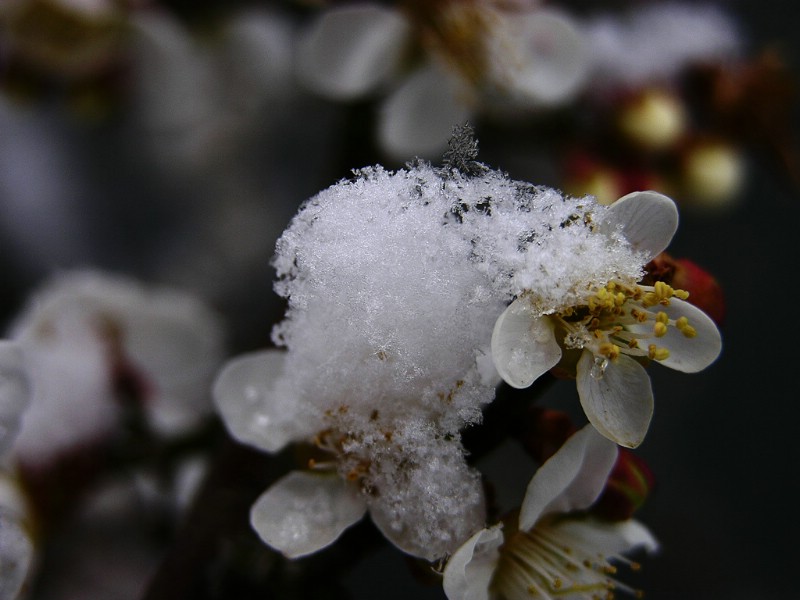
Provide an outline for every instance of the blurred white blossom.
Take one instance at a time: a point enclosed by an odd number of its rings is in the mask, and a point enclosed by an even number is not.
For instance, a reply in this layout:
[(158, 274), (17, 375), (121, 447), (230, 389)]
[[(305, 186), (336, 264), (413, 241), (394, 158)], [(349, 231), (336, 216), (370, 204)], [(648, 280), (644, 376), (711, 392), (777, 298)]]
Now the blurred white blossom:
[(199, 300), (182, 292), (161, 288), (150, 288), (133, 280), (92, 271), (61, 272), (36, 290), (26, 306), (11, 325), (9, 335), (22, 349), (24, 367), (30, 379), (32, 397), (13, 447), (17, 459), (26, 464), (46, 464), (61, 452), (106, 437), (118, 426), (122, 406), (118, 385), (133, 386), (151, 427), (157, 432), (168, 435), (187, 430), (202, 421), (211, 408), (207, 386), (223, 355), (223, 334), (219, 318)]
[[(372, 3), (348, 4), (325, 9), (300, 32), (296, 57), (296, 70), (300, 81), (313, 91), (337, 100), (350, 100), (386, 93), (378, 117), (377, 134), (382, 148), (393, 158), (406, 158), (416, 155), (429, 158), (442, 152), (453, 127), (484, 110), (528, 110), (559, 105), (574, 97), (586, 75), (587, 52), (572, 17), (560, 10), (538, 6), (536, 2), (514, 3), (475, 0), (467, 2), (406, 2), (395, 9)], [(414, 62), (411, 56), (421, 51), (422, 57)]]

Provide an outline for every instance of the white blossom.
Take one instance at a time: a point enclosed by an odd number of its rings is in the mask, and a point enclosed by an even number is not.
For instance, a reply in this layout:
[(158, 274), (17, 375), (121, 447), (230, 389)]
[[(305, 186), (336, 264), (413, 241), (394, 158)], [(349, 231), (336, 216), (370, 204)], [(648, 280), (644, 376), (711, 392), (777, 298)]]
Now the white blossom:
[(223, 350), (222, 328), (218, 317), (198, 299), (180, 292), (164, 288), (151, 288), (132, 280), (92, 271), (76, 271), (58, 274), (39, 288), (11, 325), (9, 336), (21, 348), (23, 366), (29, 377), (32, 395), (12, 451), (19, 461), (31, 464), (45, 464), (60, 452), (108, 436), (119, 424), (121, 404), (115, 387), (121, 375), (132, 379), (142, 395), (143, 409), (151, 426), (159, 433), (168, 435), (187, 430), (199, 423), (212, 409), (207, 387), (221, 359)]
[(617, 446), (597, 434), (590, 425), (571, 436), (558, 452), (542, 465), (530, 481), (517, 518), (511, 518), (505, 529), (498, 525), (478, 531), (450, 557), (444, 571), (444, 591), (450, 600), (507, 600), (531, 597), (564, 597), (578, 600), (605, 597), (613, 590), (632, 591), (614, 576), (617, 564), (633, 564), (622, 555), (639, 548), (654, 552), (658, 543), (644, 526), (633, 520), (612, 523), (593, 518), (584, 513), (600, 495), (617, 457)]
[[(477, 473), (465, 465), (459, 432), (480, 421), (482, 408), (493, 399), (498, 378), (489, 353), (493, 325), (508, 303), (519, 294), (535, 295), (542, 312), (576, 303), (591, 285), (614, 278), (636, 281), (641, 275), (642, 253), (611, 223), (604, 235), (596, 231), (613, 211), (588, 198), (564, 198), (556, 191), (509, 179), (505, 174), (466, 160), (464, 171), (418, 163), (393, 173), (380, 167), (363, 169), (307, 201), (279, 240), (274, 261), (278, 276), (276, 291), (288, 299), (287, 317), (272, 331), (275, 344), (287, 347), (236, 357), (218, 374), (213, 390), (217, 407), (234, 437), (271, 453), (295, 442), (313, 443), (322, 454), (312, 467), (319, 473), (276, 483), (260, 501), (269, 506), (284, 505), (294, 516), (285, 529), (275, 511), (254, 510), (254, 526), (268, 543), (289, 555), (311, 552), (332, 542), (341, 531), (368, 510), (374, 522), (401, 550), (430, 559), (446, 555), (480, 527), (484, 518), (482, 493)], [(326, 526), (317, 521), (321, 514), (305, 508), (319, 503), (312, 481), (318, 481), (331, 501), (340, 497), (341, 510), (332, 509)], [(326, 532), (309, 539), (285, 530)], [(321, 477), (321, 473), (338, 473), (345, 485)], [(351, 498), (354, 489), (363, 495), (357, 511)]]
[[(649, 377), (640, 362), (653, 359), (668, 367), (688, 373), (700, 371), (715, 361), (721, 350), (721, 338), (714, 322), (699, 309), (684, 301), (689, 294), (658, 281), (652, 288), (615, 275), (604, 282), (587, 280), (582, 287), (583, 295), (575, 302), (557, 307), (543, 307), (535, 290), (524, 291), (497, 320), (492, 337), (492, 354), (499, 372), (506, 382), (517, 388), (527, 387), (562, 360), (564, 352), (579, 351), (575, 367), (580, 400), (588, 419), (603, 435), (624, 446), (634, 447), (640, 444), (648, 428), (653, 410), (653, 397)], [(668, 245), (677, 227), (678, 215), (673, 200), (654, 192), (636, 192), (619, 199), (596, 225), (596, 235), (621, 234), (631, 247), (640, 253), (641, 265), (645, 264)]]
[[(515, 4), (476, 0), (468, 2), (421, 3), (420, 15), (413, 8), (403, 11), (371, 3), (347, 4), (324, 9), (299, 35), (296, 64), (298, 77), (310, 90), (340, 101), (385, 94), (378, 117), (378, 138), (384, 150), (394, 157), (424, 156), (429, 158), (442, 152), (453, 127), (483, 110), (528, 110), (559, 105), (572, 99), (585, 81), (588, 57), (574, 20), (566, 13), (531, 2)], [(408, 59), (421, 39), (423, 58), (409, 68)]]

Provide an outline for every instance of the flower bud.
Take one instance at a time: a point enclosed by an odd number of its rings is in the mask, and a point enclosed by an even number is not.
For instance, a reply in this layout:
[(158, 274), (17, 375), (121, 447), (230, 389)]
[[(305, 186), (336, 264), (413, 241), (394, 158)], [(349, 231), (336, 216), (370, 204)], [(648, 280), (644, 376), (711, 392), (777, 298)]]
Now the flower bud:
[(709, 273), (690, 260), (686, 259), (676, 259), (663, 251), (645, 267), (647, 274), (642, 282), (650, 284), (656, 281), (662, 281), (676, 288), (689, 292), (688, 301), (702, 310), (718, 325), (723, 325), (726, 310), (723, 290), (717, 280)]
[(641, 507), (655, 485), (655, 480), (651, 471), (645, 462), (631, 451), (620, 447), (617, 460), (610, 474), (605, 488), (598, 499), (589, 510), (596, 516), (613, 521), (620, 521), (629, 519), (637, 509)]

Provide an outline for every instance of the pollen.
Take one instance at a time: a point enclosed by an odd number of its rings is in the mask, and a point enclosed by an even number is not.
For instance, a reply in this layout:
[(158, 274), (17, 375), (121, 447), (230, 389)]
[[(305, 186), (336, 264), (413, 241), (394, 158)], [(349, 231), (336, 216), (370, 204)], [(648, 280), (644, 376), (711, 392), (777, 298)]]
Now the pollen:
[(648, 345), (648, 356), (651, 360), (655, 360), (660, 361), (667, 359), (670, 355), (669, 349), (664, 348), (660, 348), (653, 344)]

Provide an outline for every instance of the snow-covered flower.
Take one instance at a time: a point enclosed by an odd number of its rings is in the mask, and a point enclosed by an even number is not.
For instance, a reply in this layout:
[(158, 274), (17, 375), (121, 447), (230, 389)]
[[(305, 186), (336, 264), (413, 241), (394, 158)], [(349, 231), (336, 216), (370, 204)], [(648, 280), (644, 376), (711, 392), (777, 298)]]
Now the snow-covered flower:
[[(702, 311), (686, 301), (688, 294), (660, 281), (648, 287), (612, 276), (606, 283), (585, 285), (577, 301), (549, 310), (542, 307), (535, 291), (524, 291), (513, 301), (496, 322), (492, 338), (492, 354), (499, 373), (513, 387), (524, 388), (559, 363), (576, 373), (580, 401), (589, 420), (600, 433), (623, 446), (634, 447), (640, 444), (647, 431), (653, 411), (653, 396), (649, 378), (642, 363), (653, 360), (673, 369), (691, 373), (704, 369), (717, 358), (721, 350), (720, 334), (712, 320)], [(640, 256), (642, 266), (668, 246), (677, 227), (678, 213), (673, 200), (655, 192), (638, 192), (627, 195), (611, 205), (594, 229), (598, 235), (620, 234)]]
[[(233, 359), (218, 375), (213, 392), (217, 407), (233, 437), (268, 452), (278, 452), (292, 442), (316, 445), (312, 472), (294, 473), (270, 487), (253, 509), (252, 524), (267, 543), (293, 557), (323, 548), (368, 510), (374, 522), (394, 544), (411, 554), (434, 560), (450, 553), (484, 523), (483, 495), (477, 473), (465, 464), (460, 432), (479, 421), (500, 380), (491, 358), (506, 377), (540, 348), (555, 354), (557, 342), (527, 343), (528, 323), (578, 304), (591, 288), (612, 280), (632, 286), (641, 278), (650, 231), (635, 231), (639, 210), (623, 211), (623, 207), (650, 205), (623, 202), (611, 210), (589, 198), (568, 198), (554, 190), (518, 181), (473, 160), (469, 142), (456, 136), (442, 168), (419, 161), (393, 173), (380, 167), (362, 169), (307, 201), (279, 240), (273, 264), (279, 274), (275, 290), (289, 301), (286, 316), (273, 330), (273, 341), (287, 351), (272, 350)], [(491, 353), (492, 330), (498, 318), (509, 323), (523, 299), (531, 312), (520, 319), (523, 351), (509, 350)], [(674, 230), (675, 219), (663, 224), (665, 243)], [(623, 215), (629, 216), (630, 226), (620, 231)], [(510, 312), (502, 313), (514, 297), (519, 297)]]
[(212, 407), (207, 388), (223, 354), (222, 329), (218, 317), (198, 299), (172, 289), (150, 288), (136, 281), (92, 271), (77, 271), (58, 274), (37, 290), (11, 326), (9, 336), (21, 349), (23, 366), (29, 377), (32, 396), (11, 451), (18, 461), (27, 464), (46, 464), (61, 452), (103, 438), (119, 425), (125, 393), (132, 393), (154, 431), (166, 435), (187, 431), (207, 417)]
[(601, 521), (585, 512), (600, 495), (617, 457), (617, 446), (599, 435), (590, 425), (568, 438), (560, 450), (541, 466), (530, 482), (518, 514), (512, 515), (506, 523), (478, 531), (450, 557), (444, 571), (444, 591), (450, 600), (507, 600), (532, 597), (563, 597), (579, 599), (606, 597), (615, 590), (633, 591), (615, 577), (618, 564), (637, 566), (623, 555), (638, 549), (653, 551), (658, 548), (656, 540), (644, 526), (632, 519), (616, 522)]
[(380, 111), (377, 132), (380, 144), (389, 155), (400, 158), (438, 155), (445, 147), (453, 126), (486, 109), (524, 111), (563, 104), (575, 96), (586, 76), (587, 52), (574, 20), (558, 9), (542, 7), (536, 1), (513, 3), (490, 0), (453, 1), (449, 0), (426, 1), (408, 0), (395, 9), (370, 2), (330, 7), (319, 14), (306, 28), (298, 42), (296, 69), (300, 81), (313, 91), (337, 100), (350, 100), (386, 92)]

